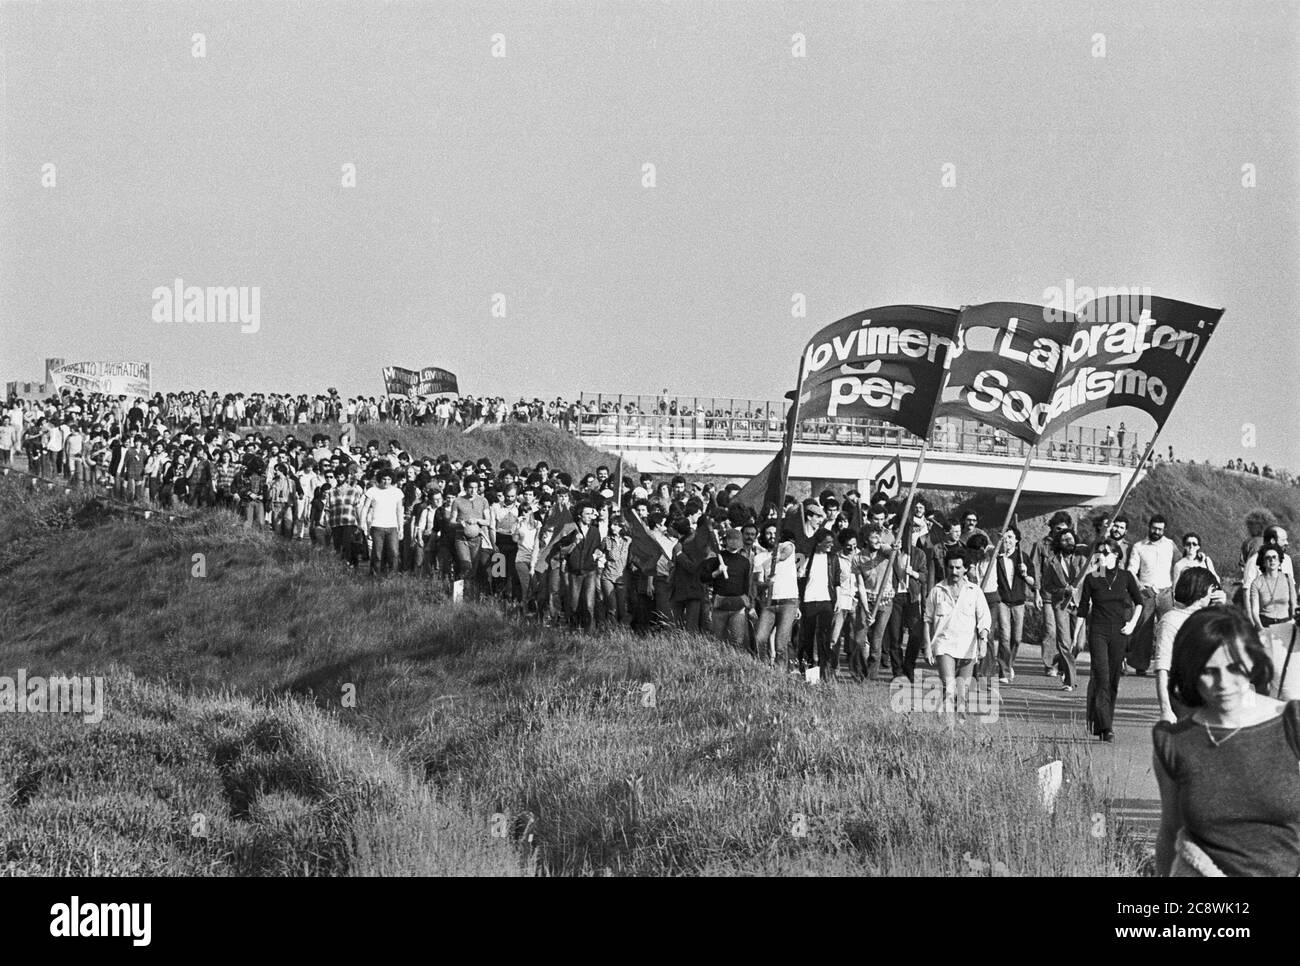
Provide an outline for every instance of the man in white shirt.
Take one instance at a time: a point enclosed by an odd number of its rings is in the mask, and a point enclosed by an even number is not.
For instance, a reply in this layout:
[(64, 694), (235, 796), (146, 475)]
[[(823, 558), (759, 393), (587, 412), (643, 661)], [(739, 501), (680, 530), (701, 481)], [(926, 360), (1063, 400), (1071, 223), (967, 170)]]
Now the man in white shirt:
[(814, 662), (814, 649), (816, 662), (824, 675), (830, 660), (830, 649), (835, 643), (830, 640), (835, 606), (835, 592), (839, 582), (839, 557), (833, 550), (835, 539), (830, 530), (822, 528), (811, 537), (811, 553), (799, 566), (802, 593), (799, 661), (801, 673)]
[(966, 579), (966, 559), (961, 549), (954, 547), (946, 552), (944, 560), (945, 579), (933, 587), (926, 602), (925, 649), (927, 660), (938, 665), (943, 688), (943, 707), (946, 712), (953, 710), (954, 704), (958, 713), (964, 713), (969, 685), (977, 661), (982, 660), (987, 649), (992, 620), (985, 596), (976, 585)]
[(398, 565), (400, 538), (404, 522), (403, 495), (400, 489), (392, 486), (392, 471), (382, 466), (376, 474), (376, 484), (366, 490), (362, 510), (362, 523), (372, 538), (370, 565), (371, 576), (396, 572)]
[(1174, 542), (1165, 536), (1166, 522), (1162, 515), (1156, 514), (1149, 519), (1148, 538), (1132, 545), (1126, 567), (1136, 577), (1143, 599), (1141, 620), (1130, 639), (1127, 662), (1137, 675), (1144, 677), (1151, 662), (1154, 642), (1153, 637), (1155, 622), (1172, 608), (1172, 567), (1178, 551)]

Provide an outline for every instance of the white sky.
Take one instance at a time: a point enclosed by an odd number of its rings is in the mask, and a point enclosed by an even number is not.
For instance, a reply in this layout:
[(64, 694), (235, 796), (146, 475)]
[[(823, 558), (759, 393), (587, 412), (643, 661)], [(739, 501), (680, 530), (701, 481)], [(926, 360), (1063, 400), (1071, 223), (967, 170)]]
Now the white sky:
[[(1164, 435), (1181, 457), (1255, 459), (1300, 469), (1295, 375), (1300, 357), (1297, 162), (1300, 157), (1300, 6), (1283, 3), (905, 3), (159, 4), (12, 2), (0, 5), (0, 184), (0, 378), (41, 379), (45, 356), (151, 360), (156, 388), (378, 392), (382, 365), (443, 366), (459, 374), (463, 392), (552, 397), (588, 391), (778, 398), (791, 386), (801, 345), (821, 326), (859, 309), (901, 301), (950, 306), (996, 300), (1039, 302), (1048, 286), (1130, 284), (1228, 311)], [(261, 286), (261, 331), (152, 323), (152, 291), (179, 276), (188, 284)], [(1131, 409), (1100, 418), (1148, 434), (1150, 419)], [(345, 162), (358, 165), (357, 188), (339, 186)], [(807, 318), (790, 317), (794, 292), (807, 296)], [(791, 57), (793, 33), (807, 35), (807, 58)], [(57, 188), (41, 187), (44, 163), (57, 165)], [(643, 163), (656, 164), (657, 187), (641, 187)], [(505, 294), (507, 317), (491, 318), (492, 294)], [(191, 56), (193, 33), (206, 34), (206, 58)], [(494, 33), (506, 35), (506, 58), (490, 56)], [(943, 164), (956, 164), (957, 186), (941, 187)], [(1257, 447), (1242, 448), (1243, 423), (1255, 424)], [(1242, 165), (1255, 165), (1257, 187), (1242, 187)], [(1105, 34), (1106, 57), (1092, 57), (1096, 33)]]

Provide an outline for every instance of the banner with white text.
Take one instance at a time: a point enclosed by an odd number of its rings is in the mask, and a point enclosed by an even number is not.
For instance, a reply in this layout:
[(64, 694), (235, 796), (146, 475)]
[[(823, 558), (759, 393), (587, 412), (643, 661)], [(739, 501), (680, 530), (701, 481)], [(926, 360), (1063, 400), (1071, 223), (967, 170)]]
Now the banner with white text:
[(892, 305), (870, 309), (850, 315), (822, 329), (808, 343), (803, 353), (799, 403), (799, 419), (862, 417), (880, 420), (903, 428), (921, 438), (928, 438), (949, 349), (953, 348), (958, 315), (955, 309), (914, 305)]
[(1062, 355), (1074, 332), (1076, 317), (1070, 312), (1045, 310), (1043, 306), (1020, 303), (993, 302), (963, 308), (958, 318), (956, 342), (935, 416), (978, 420), (1033, 445), (1044, 433)]
[(1110, 297), (1090, 301), (1078, 309), (1076, 327), (1063, 351), (1063, 367), (1058, 374), (1042, 436), (1088, 413), (1124, 406), (1142, 409), (1162, 428), (1225, 311), (1145, 294), (1139, 298)]
[(67, 362), (47, 367), (47, 376), (51, 391), (56, 393), (65, 388), (86, 393), (98, 393), (115, 396), (124, 396), (132, 400), (137, 397), (148, 398), (150, 394), (150, 363), (141, 362), (85, 361), (81, 362)]

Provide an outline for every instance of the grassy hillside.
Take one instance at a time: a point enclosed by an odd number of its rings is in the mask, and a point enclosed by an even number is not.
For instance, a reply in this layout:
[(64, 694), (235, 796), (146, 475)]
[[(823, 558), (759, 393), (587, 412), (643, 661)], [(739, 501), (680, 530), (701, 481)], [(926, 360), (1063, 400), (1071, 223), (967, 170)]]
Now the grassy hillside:
[[(453, 606), (428, 582), (371, 582), (306, 547), (247, 532), (223, 513), (179, 524), (86, 520), (62, 497), (16, 498), (0, 484), (0, 513), (27, 521), (51, 517), (8, 562), (0, 590), (0, 664), (7, 668), (105, 675), (118, 723), (94, 726), (31, 715), (7, 716), (0, 780), (15, 788), (43, 758), (73, 763), (44, 777), (17, 816), (12, 791), (4, 821), (18, 830), (9, 859), (40, 872), (84, 867), (86, 851), (100, 834), (117, 835), (123, 857), (131, 840), (160, 839), (130, 867), (142, 871), (200, 870), (193, 843), (177, 840), (179, 815), (228, 808), (230, 783), (271, 797), (251, 829), (236, 815), (223, 845), (226, 863), (203, 871), (473, 870), (494, 867), (493, 830), (526, 844), (531, 867), (548, 874), (785, 873), (966, 874), (965, 855), (1004, 862), (1015, 875), (1133, 874), (1141, 862), (1140, 848), (1123, 834), (1095, 840), (1086, 831), (1106, 803), (1086, 781), (1078, 746), (1027, 744), (996, 724), (947, 728), (936, 716), (892, 714), (882, 691), (832, 685), (813, 689), (704, 638), (680, 634), (643, 639), (620, 632), (593, 638), (516, 622), (492, 603)], [(334, 800), (371, 753), (422, 776), (429, 799), (460, 811), (479, 834), (448, 849), (418, 838), (429, 827), (400, 809), (346, 805), (341, 832), (322, 802)], [(343, 726), (352, 738), (351, 769), (320, 774), (325, 753), (306, 750), (311, 734)], [(1036, 767), (1062, 756), (1069, 778), (1052, 818), (1036, 802)], [(72, 805), (101, 793), (101, 779), (120, 792), (123, 816), (108, 833), (94, 810)], [(145, 765), (102, 774), (91, 768), (99, 747), (140, 747)], [(45, 845), (39, 813), (26, 810), (42, 800), (74, 830), (68, 849)], [(352, 859), (362, 818), (383, 831), (365, 862)], [(392, 802), (416, 793), (391, 777)], [(219, 727), (220, 709), (234, 699), (241, 707)], [(272, 845), (240, 851), (241, 834)], [(248, 759), (227, 757), (231, 742), (247, 750)], [(136, 677), (166, 689), (137, 691)], [(263, 731), (290, 736), (259, 744)], [(154, 714), (157, 703), (182, 710)]]
[(521, 875), (529, 869), (524, 851), (508, 839), (485, 836), (480, 818), (459, 806), (439, 802), (431, 787), (328, 716), (285, 697), (259, 705), (239, 696), (187, 697), (170, 688), (141, 681), (125, 669), (106, 669), (107, 713), (102, 723), (88, 725), (77, 715), (0, 714), (0, 871), (13, 875)]
[[(511, 459), (520, 465), (534, 465), (544, 459), (552, 469), (564, 469), (576, 475), (595, 470), (597, 465), (606, 464), (614, 471), (617, 457), (592, 447), (571, 434), (545, 423), (508, 423), (493, 427), (481, 427), (469, 433), (456, 429), (372, 424), (356, 426), (355, 442), (364, 447), (370, 441), (378, 442), (381, 452), (387, 452), (389, 440), (396, 439), (414, 458), (433, 457), (444, 454), (453, 459), (474, 460), (486, 457), (497, 467), (504, 459)], [(291, 433), (300, 440), (309, 440), (314, 433), (326, 433), (336, 444), (341, 427), (333, 424), (307, 424), (302, 426), (261, 428), (277, 438)], [(625, 464), (625, 472), (631, 472), (631, 464)]]
[(1168, 534), (1177, 541), (1185, 531), (1193, 530), (1201, 535), (1203, 548), (1212, 557), (1221, 575), (1240, 575), (1237, 559), (1241, 543), (1247, 536), (1245, 521), (1247, 514), (1258, 509), (1266, 511), (1293, 535), (1300, 524), (1300, 488), (1202, 465), (1182, 464), (1157, 464), (1135, 488), (1124, 509), (1131, 519), (1130, 532), (1135, 529), (1144, 538), (1147, 518), (1158, 511), (1168, 518)]

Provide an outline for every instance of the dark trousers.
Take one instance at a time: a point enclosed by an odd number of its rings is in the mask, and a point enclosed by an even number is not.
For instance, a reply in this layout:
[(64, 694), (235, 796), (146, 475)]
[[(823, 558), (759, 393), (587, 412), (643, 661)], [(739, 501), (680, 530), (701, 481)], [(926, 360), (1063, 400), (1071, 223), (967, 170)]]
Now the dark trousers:
[(331, 528), (331, 534), (334, 548), (341, 558), (351, 566), (356, 567), (359, 555), (357, 538), (358, 527), (354, 525), (344, 525)]
[(585, 629), (591, 628), (595, 618), (596, 600), (599, 581), (599, 571), (592, 570), (585, 572), (571, 572), (566, 575), (567, 585), (569, 622), (575, 625), (579, 623)]
[(1121, 633), (1121, 623), (1090, 623), (1087, 631), (1089, 652), (1091, 657), (1091, 668), (1088, 692), (1088, 722), (1093, 733), (1098, 735), (1113, 729), (1114, 711), (1125, 653), (1129, 643), (1129, 636)]
[(696, 632), (704, 629), (701, 620), (703, 599), (686, 599), (688, 600), (673, 601), (671, 605), (674, 619), (678, 627), (690, 631)]
[(828, 600), (801, 603), (801, 627), (799, 651), (799, 660), (802, 669), (815, 663), (824, 670), (831, 658), (831, 631), (834, 613), (834, 602)]
[[(914, 680), (915, 667), (923, 644), (923, 613), (921, 603), (913, 600), (906, 593), (895, 596), (885, 643), (889, 650), (892, 677), (904, 676), (910, 681)], [(907, 631), (907, 645), (905, 651), (902, 645), (903, 630)]]
[(1131, 636), (1127, 657), (1129, 665), (1136, 671), (1147, 671), (1153, 658), (1154, 640), (1155, 621), (1172, 607), (1172, 591), (1167, 588), (1157, 592), (1149, 587), (1142, 587), (1141, 592), (1143, 610), (1138, 624)]

